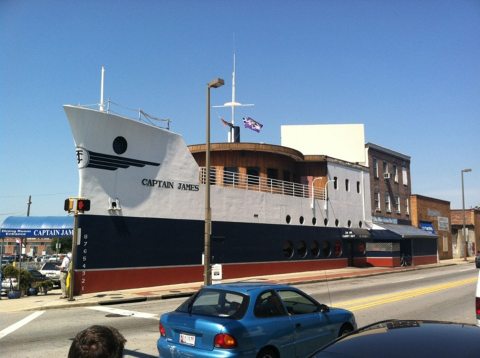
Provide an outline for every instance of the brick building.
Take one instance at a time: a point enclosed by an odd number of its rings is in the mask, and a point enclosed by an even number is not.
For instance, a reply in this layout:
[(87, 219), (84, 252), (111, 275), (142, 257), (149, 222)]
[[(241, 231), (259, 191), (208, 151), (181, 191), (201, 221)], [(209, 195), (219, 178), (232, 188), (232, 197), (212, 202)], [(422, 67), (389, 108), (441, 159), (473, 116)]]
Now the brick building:
[(465, 257), (465, 242), (468, 242), (467, 249), (468, 247), (468, 256), (474, 256), (478, 250), (480, 250), (480, 208), (475, 208), (471, 209), (465, 209), (465, 216), (466, 241), (462, 233), (463, 229), (463, 210), (451, 210), (451, 228), (452, 238), (453, 256), (457, 258)]
[(370, 171), (370, 185), (372, 216), (372, 222), (410, 225), (410, 196), (411, 192), (410, 169), (410, 157), (372, 143), (365, 144), (367, 161), (367, 165)]
[(452, 238), (450, 224), (450, 202), (434, 198), (413, 194), (410, 198), (410, 214), (412, 225), (433, 233), (438, 235), (438, 239), (437, 243), (438, 247), (438, 253), (439, 259), (450, 259), (453, 257), (452, 248)]

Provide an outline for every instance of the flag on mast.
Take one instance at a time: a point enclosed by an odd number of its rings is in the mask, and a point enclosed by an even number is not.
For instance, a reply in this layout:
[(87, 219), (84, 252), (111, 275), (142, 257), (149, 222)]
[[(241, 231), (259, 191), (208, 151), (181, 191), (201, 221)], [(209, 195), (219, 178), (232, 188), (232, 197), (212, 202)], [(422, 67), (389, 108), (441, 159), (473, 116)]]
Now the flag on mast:
[(247, 128), (257, 132), (260, 132), (263, 126), (262, 124), (256, 121), (250, 117), (244, 117), (243, 120), (245, 128)]
[(229, 126), (231, 129), (233, 126), (233, 124), (224, 120), (224, 118), (221, 118), (222, 123), (226, 126)]

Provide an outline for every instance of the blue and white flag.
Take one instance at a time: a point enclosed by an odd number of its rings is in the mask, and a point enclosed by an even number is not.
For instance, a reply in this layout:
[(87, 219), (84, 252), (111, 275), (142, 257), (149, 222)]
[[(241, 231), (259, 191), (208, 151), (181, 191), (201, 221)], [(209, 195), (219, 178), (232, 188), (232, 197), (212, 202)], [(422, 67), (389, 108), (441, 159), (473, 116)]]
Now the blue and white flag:
[(245, 128), (248, 128), (259, 133), (262, 128), (264, 126), (260, 123), (249, 117), (244, 117), (243, 120)]

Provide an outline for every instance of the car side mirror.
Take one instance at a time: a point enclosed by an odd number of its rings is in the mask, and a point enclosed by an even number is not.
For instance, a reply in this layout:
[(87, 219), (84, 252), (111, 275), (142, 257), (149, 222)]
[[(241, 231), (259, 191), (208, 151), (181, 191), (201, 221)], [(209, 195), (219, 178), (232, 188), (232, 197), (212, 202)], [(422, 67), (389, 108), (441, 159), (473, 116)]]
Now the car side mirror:
[(326, 313), (330, 311), (329, 307), (328, 306), (324, 304), (320, 304), (318, 311), (322, 313)]

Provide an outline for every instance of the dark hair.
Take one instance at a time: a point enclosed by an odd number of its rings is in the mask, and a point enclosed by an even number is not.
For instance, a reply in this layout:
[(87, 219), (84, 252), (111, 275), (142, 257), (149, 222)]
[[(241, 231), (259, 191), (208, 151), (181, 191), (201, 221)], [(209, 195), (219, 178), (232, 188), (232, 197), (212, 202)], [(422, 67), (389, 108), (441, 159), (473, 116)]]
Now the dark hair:
[(123, 351), (126, 340), (120, 332), (114, 327), (98, 325), (94, 325), (78, 333), (73, 340), (68, 354), (68, 358), (121, 358), (123, 355)]

